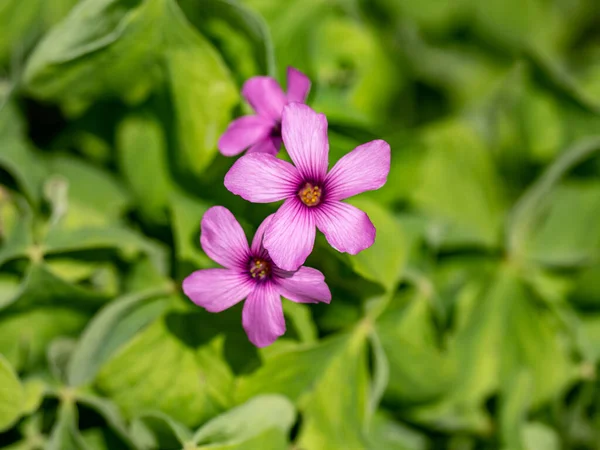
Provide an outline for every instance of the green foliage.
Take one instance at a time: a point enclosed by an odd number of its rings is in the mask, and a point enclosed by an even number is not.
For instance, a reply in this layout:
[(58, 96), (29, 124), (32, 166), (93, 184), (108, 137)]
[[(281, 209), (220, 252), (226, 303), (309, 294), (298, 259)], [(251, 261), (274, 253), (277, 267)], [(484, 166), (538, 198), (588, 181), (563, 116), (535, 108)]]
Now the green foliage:
[[(375, 0), (371, 1), (277, 0), (5, 0), (0, 3), (0, 443), (9, 450), (209, 450), (596, 450), (600, 441), (600, 181), (600, 93), (597, 0)], [(362, 142), (381, 137), (392, 145), (391, 171), (386, 186), (350, 201), (369, 214), (378, 231), (375, 245), (357, 255), (338, 254), (319, 236), (308, 265), (322, 270), (334, 296), (330, 305), (283, 302), (288, 333), (266, 349), (251, 346), (241, 326), (241, 305), (215, 315), (196, 307), (181, 293), (181, 281), (194, 270), (217, 266), (199, 247), (199, 222), (209, 206), (222, 204), (233, 212), (250, 236), (273, 208), (245, 202), (226, 191), (222, 179), (234, 160), (217, 154), (217, 140), (232, 119), (251, 111), (238, 94), (243, 83), (254, 75), (274, 75), (283, 85), (288, 64), (305, 72), (313, 81), (308, 104), (328, 116), (332, 163)]]

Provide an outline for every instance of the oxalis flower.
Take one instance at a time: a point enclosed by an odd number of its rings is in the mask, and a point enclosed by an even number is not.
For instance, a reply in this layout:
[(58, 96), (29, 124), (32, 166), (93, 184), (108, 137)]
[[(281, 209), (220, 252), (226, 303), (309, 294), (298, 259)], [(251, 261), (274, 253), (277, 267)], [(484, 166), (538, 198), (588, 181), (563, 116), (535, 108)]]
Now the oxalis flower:
[(264, 203), (286, 200), (273, 217), (265, 231), (264, 244), (275, 264), (286, 270), (294, 270), (304, 262), (313, 249), (316, 229), (321, 230), (332, 247), (341, 252), (356, 254), (372, 245), (375, 238), (375, 228), (366, 213), (341, 201), (365, 191), (378, 189), (385, 184), (390, 168), (390, 147), (384, 140), (375, 140), (359, 146), (339, 160), (328, 173), (328, 153), (327, 120), (323, 114), (318, 114), (306, 105), (294, 103), (286, 106), (283, 113), (282, 130), (283, 142), (295, 166), (268, 154), (248, 154), (237, 160), (225, 177), (225, 186), (232, 192), (251, 202)]
[(244, 116), (233, 121), (218, 142), (218, 147), (221, 153), (226, 156), (234, 156), (247, 149), (249, 154), (255, 152), (262, 153), (277, 154), (281, 145), (281, 121), (283, 108), (289, 102), (305, 102), (311, 85), (310, 80), (303, 73), (292, 67), (288, 67), (287, 74), (288, 91), (286, 95), (275, 79), (265, 76), (257, 76), (250, 79), (243, 85), (242, 94), (255, 111), (257, 115)]
[(272, 344), (279, 336), (284, 335), (286, 328), (282, 307), (281, 296), (298, 303), (331, 302), (331, 293), (320, 271), (304, 266), (293, 272), (280, 269), (272, 260), (262, 244), (264, 232), (272, 218), (270, 215), (259, 227), (250, 246), (240, 225), (229, 210), (220, 206), (214, 206), (206, 212), (201, 222), (201, 245), (206, 254), (224, 268), (205, 269), (194, 272), (183, 281), (183, 291), (193, 302), (210, 312), (221, 312), (246, 299), (242, 313), (242, 323), (250, 341), (259, 348)]

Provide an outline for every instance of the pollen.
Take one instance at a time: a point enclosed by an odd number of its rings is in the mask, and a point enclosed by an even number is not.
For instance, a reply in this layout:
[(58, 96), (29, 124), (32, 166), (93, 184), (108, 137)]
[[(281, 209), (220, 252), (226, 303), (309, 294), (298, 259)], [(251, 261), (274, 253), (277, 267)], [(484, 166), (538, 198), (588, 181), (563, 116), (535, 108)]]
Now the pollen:
[(267, 278), (271, 273), (271, 263), (265, 259), (252, 258), (249, 264), (249, 270), (251, 277), (258, 280), (262, 280)]
[(298, 195), (300, 199), (306, 206), (311, 207), (317, 206), (321, 202), (321, 198), (323, 193), (320, 187), (309, 182), (308, 182), (299, 190)]

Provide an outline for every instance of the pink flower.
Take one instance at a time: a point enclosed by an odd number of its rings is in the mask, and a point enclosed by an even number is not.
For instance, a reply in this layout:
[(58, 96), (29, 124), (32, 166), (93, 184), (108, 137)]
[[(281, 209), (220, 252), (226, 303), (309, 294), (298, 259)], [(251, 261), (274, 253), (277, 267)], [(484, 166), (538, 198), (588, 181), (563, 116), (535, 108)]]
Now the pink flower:
[(316, 113), (305, 104), (291, 103), (285, 107), (283, 114), (282, 135), (285, 146), (295, 166), (268, 154), (255, 153), (246, 155), (237, 161), (225, 176), (225, 186), (232, 192), (251, 202), (266, 203), (285, 200), (270, 222), (264, 236), (264, 244), (275, 264), (286, 270), (293, 270), (301, 265), (313, 250), (316, 228), (323, 232), (328, 242), (338, 251), (356, 254), (372, 245), (375, 238), (375, 229), (366, 213), (341, 201), (365, 191), (378, 189), (385, 184), (390, 168), (391, 147), (384, 141), (377, 140), (361, 145), (340, 159), (328, 173), (328, 153), (327, 122), (324, 115)]
[(214, 206), (206, 212), (201, 223), (201, 245), (206, 254), (225, 268), (206, 269), (195, 271), (183, 281), (183, 291), (193, 302), (211, 312), (220, 312), (245, 299), (242, 315), (243, 326), (251, 342), (258, 347), (263, 347), (271, 344), (280, 336), (284, 334), (286, 329), (280, 295), (294, 302), (304, 303), (331, 302), (331, 294), (322, 273), (315, 269), (303, 266), (294, 272), (284, 271), (274, 264), (262, 244), (264, 231), (274, 216), (269, 216), (259, 227), (249, 248), (243, 229), (229, 210), (220, 206)]
[(232, 122), (219, 140), (218, 147), (221, 153), (226, 156), (235, 156), (247, 148), (249, 153), (262, 153), (277, 154), (281, 145), (281, 117), (284, 106), (289, 102), (305, 102), (311, 85), (310, 80), (303, 73), (292, 67), (288, 67), (287, 72), (288, 91), (286, 96), (275, 79), (265, 76), (257, 76), (250, 79), (243, 85), (242, 94), (255, 111), (256, 115), (240, 117)]

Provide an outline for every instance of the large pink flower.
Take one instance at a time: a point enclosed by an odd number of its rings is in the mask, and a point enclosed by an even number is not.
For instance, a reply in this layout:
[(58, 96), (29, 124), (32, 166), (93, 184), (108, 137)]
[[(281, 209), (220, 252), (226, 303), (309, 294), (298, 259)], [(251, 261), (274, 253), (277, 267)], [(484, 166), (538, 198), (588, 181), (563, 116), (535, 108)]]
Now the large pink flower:
[(311, 85), (310, 80), (303, 73), (292, 67), (288, 67), (287, 76), (288, 91), (286, 95), (274, 78), (265, 76), (257, 76), (250, 79), (243, 85), (242, 94), (255, 111), (257, 115), (243, 116), (233, 121), (219, 140), (218, 147), (221, 153), (226, 156), (234, 156), (247, 149), (249, 154), (255, 152), (262, 153), (277, 154), (281, 145), (281, 119), (284, 106), (289, 102), (305, 102)]
[(274, 262), (280, 267), (290, 271), (296, 269), (306, 260), (314, 245), (316, 228), (322, 231), (330, 244), (339, 251), (355, 254), (371, 246), (375, 238), (375, 229), (366, 213), (341, 201), (365, 191), (378, 189), (385, 184), (390, 168), (390, 147), (384, 140), (377, 140), (361, 145), (340, 159), (328, 173), (328, 154), (327, 119), (304, 104), (292, 103), (285, 107), (283, 114), (282, 135), (285, 146), (295, 166), (269, 154), (248, 154), (236, 161), (225, 177), (225, 186), (232, 192), (251, 202), (264, 203), (286, 200), (274, 216), (265, 232), (264, 244)]
[(304, 303), (331, 302), (331, 293), (320, 271), (304, 266), (293, 272), (283, 270), (273, 263), (268, 253), (262, 245), (264, 231), (272, 219), (272, 215), (266, 218), (258, 229), (249, 248), (243, 229), (229, 210), (220, 206), (214, 206), (206, 212), (201, 223), (201, 245), (206, 254), (225, 268), (206, 269), (195, 271), (183, 281), (183, 291), (193, 302), (211, 312), (220, 312), (246, 299), (242, 314), (242, 324), (251, 342), (258, 347), (268, 346), (285, 333), (286, 328), (280, 295), (294, 302)]

